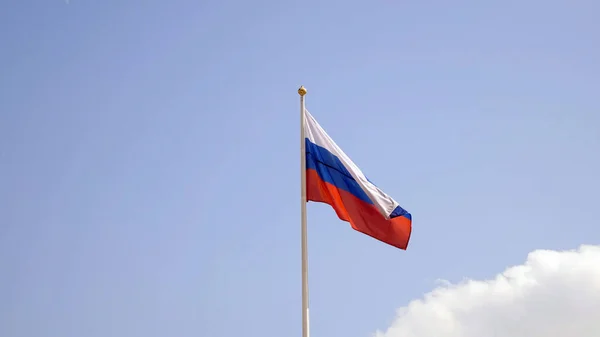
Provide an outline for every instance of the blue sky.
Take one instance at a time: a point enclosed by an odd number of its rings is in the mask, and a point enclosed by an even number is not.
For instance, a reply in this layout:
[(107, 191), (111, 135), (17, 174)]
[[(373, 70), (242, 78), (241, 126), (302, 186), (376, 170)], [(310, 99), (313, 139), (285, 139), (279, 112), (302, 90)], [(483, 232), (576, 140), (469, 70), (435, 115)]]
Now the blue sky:
[(312, 336), (361, 337), (389, 326), (397, 308), (433, 289), (437, 279), (486, 278), (523, 261), (533, 249), (572, 249), (584, 243), (599, 243), (596, 209), (600, 195), (600, 91), (599, 4), (594, 1), (292, 1), (170, 1), (4, 1), (0, 5), (0, 333), (6, 337), (183, 336), (245, 337), (300, 336), (299, 119), (297, 87), (307, 86), (307, 108), (340, 146), (374, 182), (413, 214), (413, 236), (407, 252), (391, 248), (353, 230), (326, 205), (308, 204)]

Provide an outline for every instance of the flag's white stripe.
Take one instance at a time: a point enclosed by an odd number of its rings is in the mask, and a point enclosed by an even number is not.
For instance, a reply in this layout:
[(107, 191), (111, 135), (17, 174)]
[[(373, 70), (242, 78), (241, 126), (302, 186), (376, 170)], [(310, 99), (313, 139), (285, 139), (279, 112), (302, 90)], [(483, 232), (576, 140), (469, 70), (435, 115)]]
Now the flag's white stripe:
[(362, 172), (329, 136), (307, 110), (305, 110), (305, 135), (311, 142), (326, 149), (340, 159), (340, 160), (362, 189), (368, 196), (378, 209), (382, 215), (389, 219), (391, 214), (399, 204), (388, 195), (382, 191), (376, 186), (367, 180), (366, 176)]

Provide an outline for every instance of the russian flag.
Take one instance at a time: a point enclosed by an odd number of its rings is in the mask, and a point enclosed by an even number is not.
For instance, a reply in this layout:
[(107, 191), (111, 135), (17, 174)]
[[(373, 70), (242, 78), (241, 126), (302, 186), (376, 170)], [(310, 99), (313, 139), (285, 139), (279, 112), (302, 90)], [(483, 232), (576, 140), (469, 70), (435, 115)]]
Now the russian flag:
[(406, 211), (393, 199), (368, 180), (363, 173), (335, 143), (311, 115), (305, 110), (304, 126), (305, 130), (306, 170), (306, 185), (307, 201), (320, 202), (328, 204), (334, 209), (340, 219), (349, 223), (356, 230), (395, 247), (406, 250), (410, 237), (412, 226), (411, 214)]

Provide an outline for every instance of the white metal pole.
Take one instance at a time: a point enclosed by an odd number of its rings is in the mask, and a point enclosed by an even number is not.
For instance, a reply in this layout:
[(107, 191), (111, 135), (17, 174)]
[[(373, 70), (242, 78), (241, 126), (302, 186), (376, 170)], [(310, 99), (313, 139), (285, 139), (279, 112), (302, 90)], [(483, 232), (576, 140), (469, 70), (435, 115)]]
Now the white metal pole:
[(307, 218), (306, 205), (307, 201), (306, 192), (306, 159), (305, 136), (305, 97), (307, 90), (302, 86), (298, 89), (298, 93), (300, 96), (300, 139), (301, 145), (300, 147), (301, 157), (300, 161), (301, 165), (301, 258), (302, 262), (301, 266), (302, 270), (302, 337), (309, 337), (309, 308), (308, 275), (308, 264), (307, 241)]

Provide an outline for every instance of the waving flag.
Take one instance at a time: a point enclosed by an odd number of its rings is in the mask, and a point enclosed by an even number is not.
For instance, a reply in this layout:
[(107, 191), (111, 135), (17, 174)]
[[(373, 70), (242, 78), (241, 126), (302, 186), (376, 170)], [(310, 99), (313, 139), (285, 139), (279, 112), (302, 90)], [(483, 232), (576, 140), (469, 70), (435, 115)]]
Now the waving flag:
[(340, 219), (349, 222), (354, 229), (397, 248), (406, 249), (410, 238), (412, 225), (411, 214), (405, 210), (393, 199), (368, 180), (363, 173), (335, 143), (311, 115), (305, 109), (304, 122), (306, 161), (306, 200), (325, 203), (331, 205)]

